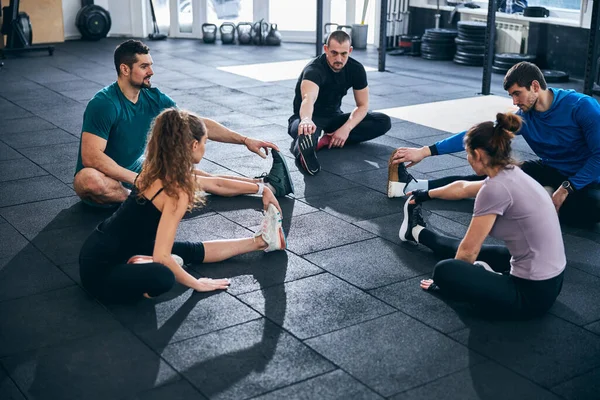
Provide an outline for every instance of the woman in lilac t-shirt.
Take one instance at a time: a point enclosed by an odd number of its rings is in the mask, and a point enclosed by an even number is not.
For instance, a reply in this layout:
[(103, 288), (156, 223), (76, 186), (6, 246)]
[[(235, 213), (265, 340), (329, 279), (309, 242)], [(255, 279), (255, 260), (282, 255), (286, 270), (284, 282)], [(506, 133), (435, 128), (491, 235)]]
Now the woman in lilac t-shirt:
[[(415, 191), (404, 206), (404, 218), (400, 231), (400, 239), (418, 242), (432, 249), (436, 255), (444, 259), (435, 266), (432, 279), (421, 280), (421, 287), (426, 290), (439, 290), (441, 294), (446, 294), (466, 300), (489, 313), (515, 317), (531, 317), (542, 314), (550, 308), (561, 290), (566, 260), (560, 226), (556, 210), (549, 195), (543, 187), (520, 169), (510, 156), (512, 139), (521, 126), (521, 119), (516, 115), (498, 113), (496, 123), (484, 122), (470, 129), (465, 136), (465, 146), (470, 164), (478, 175), (488, 175), (485, 180), (476, 182), (458, 181), (443, 187), (427, 191)], [(418, 203), (431, 198), (454, 200), (475, 197), (475, 206), (472, 220), (465, 237), (461, 240), (444, 236), (425, 228)], [(488, 234), (505, 242), (506, 246), (482, 245)]]

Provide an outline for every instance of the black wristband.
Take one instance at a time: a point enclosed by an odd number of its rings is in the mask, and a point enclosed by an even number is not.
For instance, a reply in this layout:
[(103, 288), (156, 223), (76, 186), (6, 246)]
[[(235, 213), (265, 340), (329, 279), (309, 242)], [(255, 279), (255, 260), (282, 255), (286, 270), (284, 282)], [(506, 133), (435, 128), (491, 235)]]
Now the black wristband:
[(439, 153), (435, 144), (428, 146), (429, 149), (432, 156), (436, 156), (440, 154)]
[(424, 190), (418, 189), (420, 190), (416, 190), (411, 194), (414, 198), (416, 204), (419, 204), (425, 201), (431, 200), (431, 197), (429, 196), (429, 192), (428, 190)]

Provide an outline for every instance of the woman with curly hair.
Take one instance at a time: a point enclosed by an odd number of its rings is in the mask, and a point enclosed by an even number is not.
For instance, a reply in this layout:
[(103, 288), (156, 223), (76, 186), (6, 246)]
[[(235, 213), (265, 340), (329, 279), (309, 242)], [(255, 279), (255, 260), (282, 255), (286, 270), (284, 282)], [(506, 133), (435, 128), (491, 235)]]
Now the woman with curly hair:
[[(210, 291), (229, 288), (229, 279), (195, 278), (183, 269), (183, 264), (218, 262), (237, 255), (259, 250), (270, 251), (285, 249), (286, 243), (281, 223), (282, 219), (279, 204), (271, 190), (264, 185), (217, 177), (193, 176), (193, 165), (199, 163), (204, 155), (207, 132), (203, 121), (196, 114), (172, 108), (163, 111), (155, 118), (148, 141), (143, 167), (128, 198), (113, 215), (98, 225), (83, 245), (79, 258), (81, 279), (84, 287), (97, 297), (111, 301), (123, 301), (155, 297), (170, 290), (176, 281), (197, 291)], [(175, 238), (178, 225), (185, 213), (204, 201), (198, 194), (202, 190), (224, 196), (247, 194), (261, 194), (266, 212), (260, 230), (252, 237), (240, 239), (199, 242), (176, 242)]]
[[(543, 314), (550, 308), (561, 291), (566, 259), (559, 220), (551, 198), (542, 186), (519, 168), (511, 157), (511, 140), (521, 127), (521, 120), (517, 115), (498, 113), (496, 122), (486, 122), (476, 125), (467, 132), (464, 139), (468, 160), (476, 174), (488, 176), (484, 181), (457, 181), (443, 187), (426, 191), (413, 191), (404, 206), (404, 218), (400, 230), (400, 240), (420, 243), (428, 247), (442, 260), (434, 268), (432, 278), (421, 280), (421, 288), (465, 300), (493, 316), (499, 315), (518, 318), (527, 318)], [(421, 214), (420, 203), (431, 198), (454, 200), (475, 197), (473, 217), (465, 236), (462, 240), (441, 235), (427, 228)], [(505, 242), (506, 246), (483, 244), (488, 234)]]

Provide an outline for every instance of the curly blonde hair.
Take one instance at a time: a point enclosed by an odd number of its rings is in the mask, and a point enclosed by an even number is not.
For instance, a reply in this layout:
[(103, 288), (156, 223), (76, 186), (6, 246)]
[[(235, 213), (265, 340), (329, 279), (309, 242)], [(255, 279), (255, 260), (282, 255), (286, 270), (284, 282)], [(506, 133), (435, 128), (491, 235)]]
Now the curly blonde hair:
[(142, 193), (150, 187), (156, 180), (160, 179), (167, 195), (178, 199), (181, 192), (185, 193), (189, 199), (188, 210), (192, 210), (196, 205), (204, 203), (204, 199), (197, 193), (198, 187), (193, 172), (194, 163), (192, 149), (194, 141), (200, 141), (207, 133), (206, 126), (200, 117), (190, 112), (173, 108), (169, 108), (161, 112), (153, 121), (148, 139), (143, 167), (136, 181), (136, 186), (139, 192), (138, 197), (142, 198)]

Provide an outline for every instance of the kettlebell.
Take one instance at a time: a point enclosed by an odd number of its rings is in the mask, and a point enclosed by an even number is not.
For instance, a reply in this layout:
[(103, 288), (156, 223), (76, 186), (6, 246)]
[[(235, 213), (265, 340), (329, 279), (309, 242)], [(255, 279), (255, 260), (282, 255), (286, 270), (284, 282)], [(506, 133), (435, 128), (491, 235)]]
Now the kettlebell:
[(252, 40), (252, 33), (253, 27), (252, 23), (246, 22), (239, 22), (237, 26), (237, 32), (239, 44), (246, 45), (251, 44)]
[(352, 26), (350, 25), (338, 25), (337, 30), (341, 30), (346, 32), (349, 36), (352, 36)]
[(273, 23), (274, 24), (270, 24), (270, 28), (269, 32), (266, 37), (266, 44), (272, 46), (277, 46), (281, 45), (282, 37), (281, 38), (281, 33), (278, 31), (277, 24)]
[(323, 40), (323, 44), (326, 44), (327, 42), (328, 37), (331, 32), (331, 31), (339, 29), (338, 28), (338, 24), (336, 23), (327, 23), (324, 25)]
[(222, 44), (234, 44), (235, 42), (235, 32), (236, 28), (235, 24), (234, 24), (230, 22), (225, 22), (220, 26), (219, 31), (220, 31)]
[(202, 40), (206, 43), (215, 43), (216, 39), (217, 26), (215, 24), (209, 23), (205, 23), (201, 25), (202, 33)]
[(269, 24), (262, 19), (254, 23), (252, 31), (252, 40), (255, 45), (264, 45), (269, 28)]

